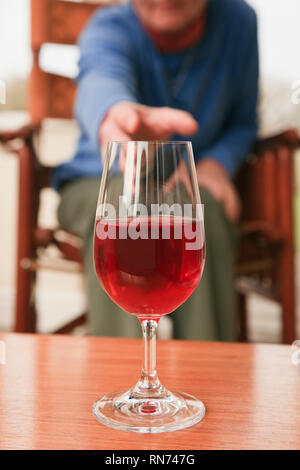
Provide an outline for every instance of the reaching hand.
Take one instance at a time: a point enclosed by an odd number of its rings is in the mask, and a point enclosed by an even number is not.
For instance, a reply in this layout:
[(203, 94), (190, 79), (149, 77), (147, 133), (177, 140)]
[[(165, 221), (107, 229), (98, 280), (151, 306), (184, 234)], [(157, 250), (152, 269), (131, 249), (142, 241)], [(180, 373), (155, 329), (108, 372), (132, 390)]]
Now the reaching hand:
[[(191, 114), (187, 112), (167, 107), (152, 107), (125, 101), (113, 105), (108, 112), (102, 122), (99, 129), (99, 135), (101, 146), (101, 151), (104, 159), (106, 146), (109, 141), (114, 141), (143, 140), (147, 141), (156, 140), (166, 140), (175, 134), (179, 134), (183, 136), (188, 136), (194, 134), (198, 128), (198, 124)], [(125, 165), (125, 154), (120, 158), (120, 167), (123, 172)]]

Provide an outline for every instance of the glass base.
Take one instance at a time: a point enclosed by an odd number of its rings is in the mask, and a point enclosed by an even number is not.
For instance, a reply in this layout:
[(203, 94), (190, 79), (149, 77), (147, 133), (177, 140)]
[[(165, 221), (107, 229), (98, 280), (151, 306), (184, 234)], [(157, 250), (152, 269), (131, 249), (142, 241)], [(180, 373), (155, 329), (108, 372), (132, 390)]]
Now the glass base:
[(201, 401), (192, 396), (185, 393), (175, 391), (171, 392), (166, 390), (163, 397), (138, 397), (131, 391), (109, 393), (94, 403), (93, 408), (93, 413), (97, 420), (107, 426), (121, 430), (142, 433), (157, 433), (173, 431), (183, 429), (191, 426), (197, 423), (203, 419), (205, 415), (205, 406)]

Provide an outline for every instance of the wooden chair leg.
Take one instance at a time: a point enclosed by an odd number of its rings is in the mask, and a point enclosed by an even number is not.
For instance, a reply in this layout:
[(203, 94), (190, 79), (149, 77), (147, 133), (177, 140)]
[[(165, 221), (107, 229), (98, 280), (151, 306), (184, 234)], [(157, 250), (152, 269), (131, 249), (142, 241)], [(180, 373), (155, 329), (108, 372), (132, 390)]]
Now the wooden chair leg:
[(286, 344), (291, 344), (296, 338), (296, 317), (295, 284), (295, 272), (293, 220), (293, 152), (288, 148), (284, 147), (280, 147), (277, 152), (278, 162), (278, 169), (277, 173), (278, 183), (278, 217), (280, 217), (280, 223), (285, 241), (279, 255), (278, 271), (279, 293), (282, 306), (282, 341)]
[(239, 331), (238, 340), (241, 342), (246, 342), (248, 341), (248, 337), (247, 316), (247, 308), (246, 295), (242, 293), (238, 293), (237, 299), (238, 305), (239, 327)]
[(17, 267), (16, 297), (15, 314), (15, 319), (14, 332), (36, 332), (36, 315), (35, 304), (33, 295), (34, 291), (33, 287), (35, 282), (35, 273), (27, 270), (23, 269), (21, 265), (21, 260), (18, 260)]
[(280, 294), (282, 309), (282, 342), (285, 344), (291, 344), (296, 338), (296, 316), (295, 293), (295, 288), (294, 284), (295, 280), (294, 269), (294, 252), (287, 247), (284, 247), (282, 251), (280, 258), (278, 270), (279, 269)]
[(292, 298), (293, 295), (291, 287), (291, 283), (294, 279), (290, 275), (289, 278), (285, 278), (282, 282), (281, 291), (282, 289), (282, 342), (285, 344), (291, 344), (296, 338), (296, 329), (295, 325), (296, 321), (295, 308)]
[(25, 259), (34, 257), (35, 253), (34, 234), (34, 230), (36, 218), (36, 210), (34, 188), (34, 170), (32, 162), (32, 154), (30, 149), (26, 145), (18, 150), (19, 164), (19, 184), (18, 207), (17, 246), (16, 273), (16, 289), (15, 320), (14, 331), (19, 332), (36, 332), (36, 315), (34, 301), (34, 296), (35, 272), (26, 270), (22, 265)]

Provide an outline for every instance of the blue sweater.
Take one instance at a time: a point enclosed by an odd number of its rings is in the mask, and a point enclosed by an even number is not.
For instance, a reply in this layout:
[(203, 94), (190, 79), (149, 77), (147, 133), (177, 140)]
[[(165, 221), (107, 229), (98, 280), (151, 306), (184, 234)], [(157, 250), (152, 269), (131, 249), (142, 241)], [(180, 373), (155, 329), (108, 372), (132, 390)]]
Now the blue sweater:
[[(71, 160), (56, 168), (53, 179), (54, 186), (58, 189), (63, 182), (82, 177), (100, 175), (102, 168), (98, 133), (101, 120), (112, 105), (124, 100), (157, 107), (166, 106), (189, 111), (199, 123), (199, 131), (194, 135), (183, 139), (192, 141), (196, 161), (204, 157), (212, 157), (224, 165), (231, 176), (250, 150), (257, 131), (258, 59), (256, 14), (243, 0), (208, 0), (207, 25), (203, 36), (195, 48), (179, 53), (161, 54), (142, 27), (131, 5), (104, 8), (96, 12), (83, 32), (79, 42), (80, 54), (77, 97), (75, 104), (75, 116), (81, 128), (81, 133), (75, 155)], [(178, 135), (173, 135), (175, 141), (183, 138)], [(186, 70), (182, 74), (182, 64), (186, 64)]]

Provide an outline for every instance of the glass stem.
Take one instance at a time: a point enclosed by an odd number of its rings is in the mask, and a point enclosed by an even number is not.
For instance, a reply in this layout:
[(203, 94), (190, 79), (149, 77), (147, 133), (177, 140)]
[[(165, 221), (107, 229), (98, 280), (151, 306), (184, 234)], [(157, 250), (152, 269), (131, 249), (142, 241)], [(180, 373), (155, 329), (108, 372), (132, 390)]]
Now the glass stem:
[(141, 323), (143, 335), (143, 346), (144, 350), (143, 359), (143, 364), (141, 376), (135, 388), (135, 392), (138, 392), (139, 394), (155, 396), (157, 394), (161, 394), (162, 390), (162, 387), (158, 378), (156, 370), (156, 338), (157, 328), (158, 322), (154, 320), (141, 320)]

